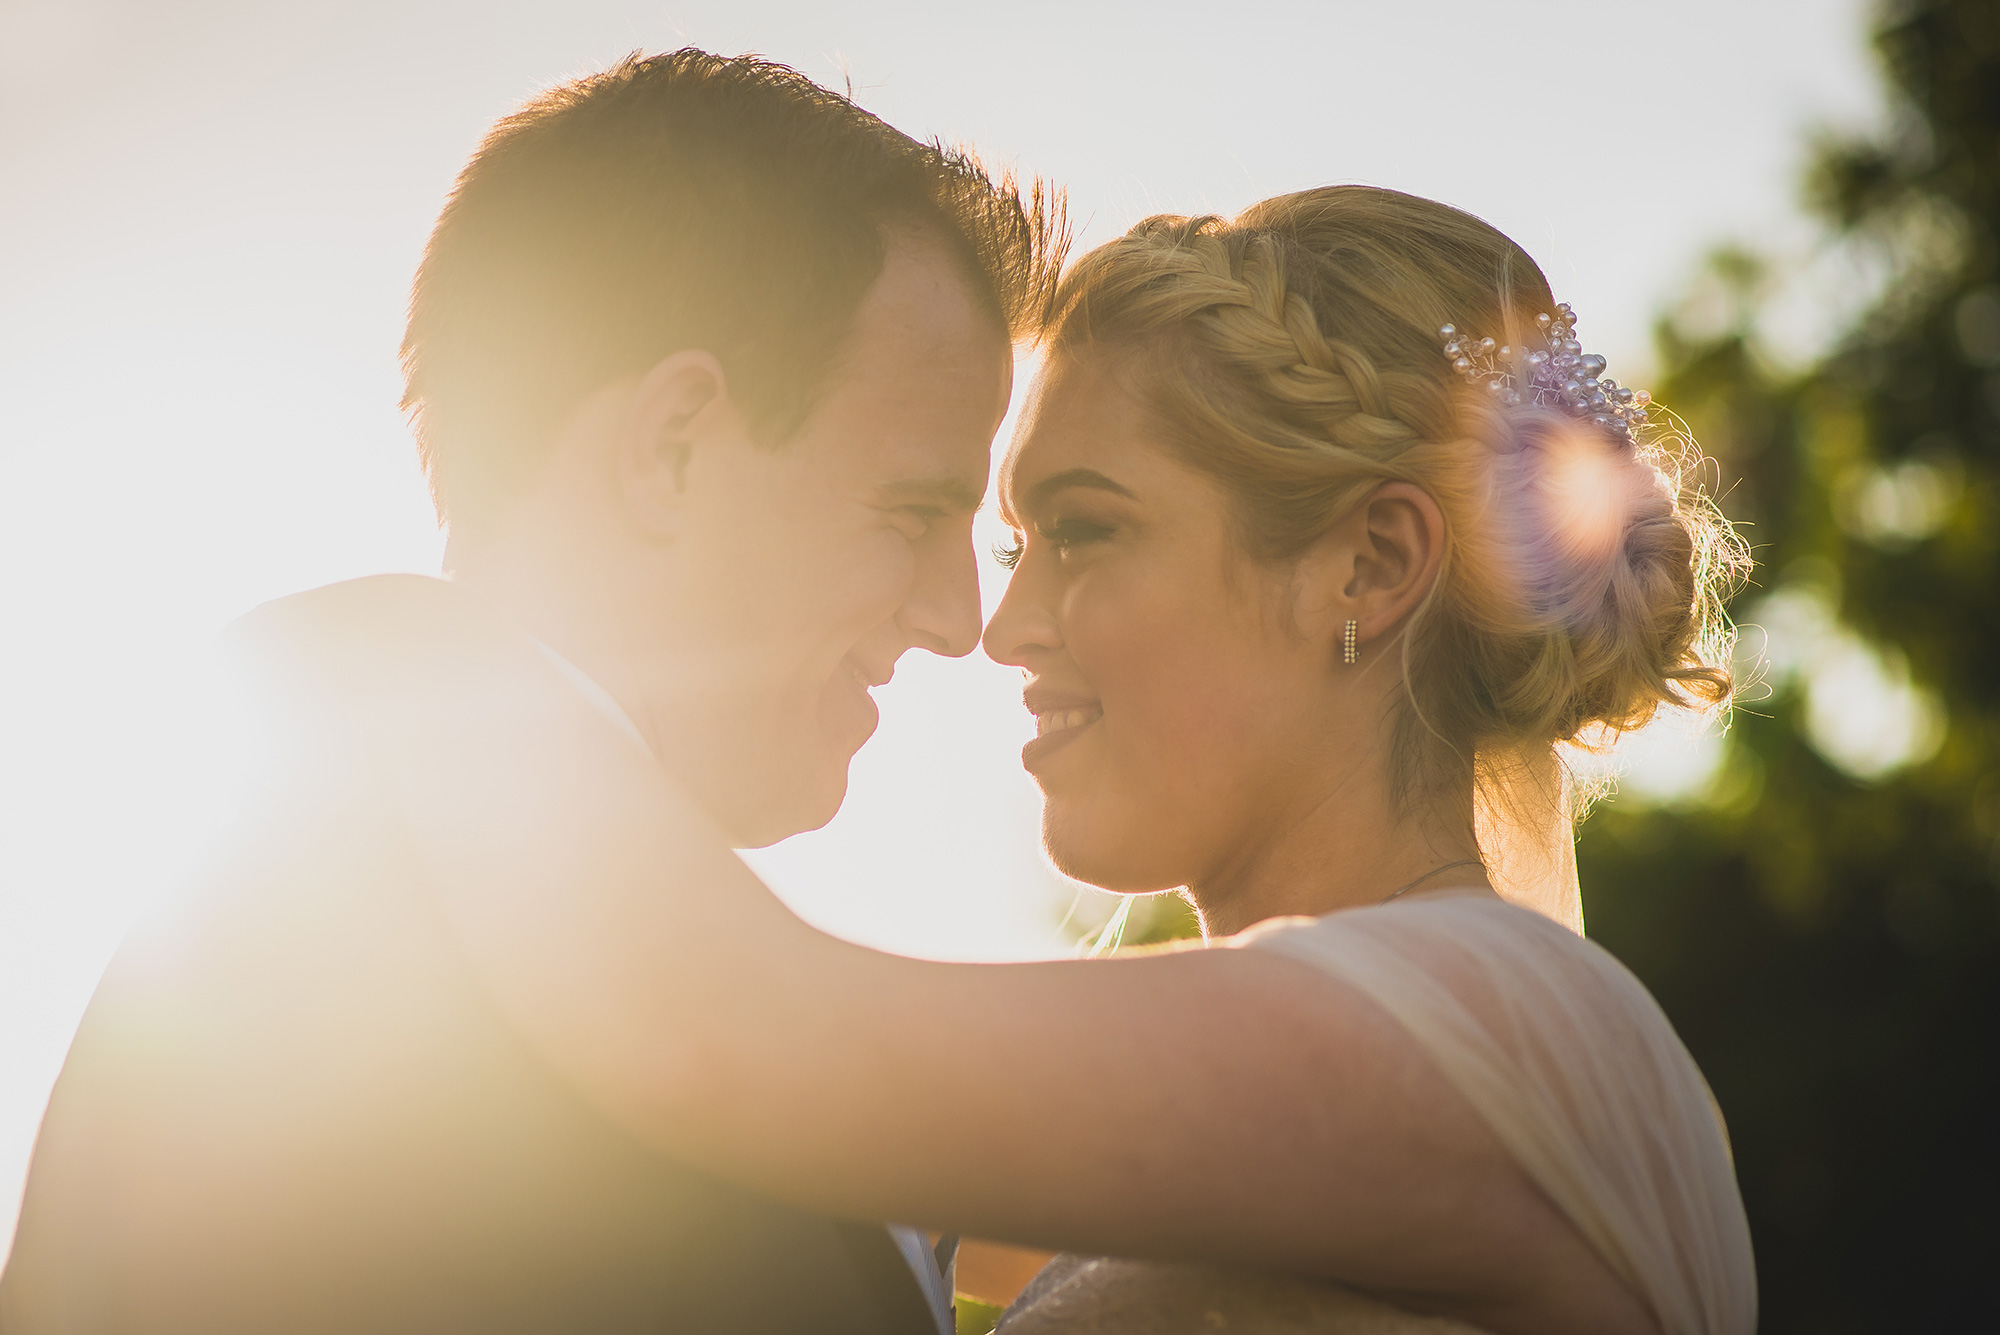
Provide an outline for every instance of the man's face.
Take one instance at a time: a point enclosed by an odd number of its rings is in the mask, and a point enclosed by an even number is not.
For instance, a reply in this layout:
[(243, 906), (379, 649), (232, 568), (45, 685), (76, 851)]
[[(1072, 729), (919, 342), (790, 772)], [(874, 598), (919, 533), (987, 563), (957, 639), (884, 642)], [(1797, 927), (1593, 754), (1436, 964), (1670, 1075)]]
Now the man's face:
[(698, 674), (712, 698), (690, 703), (700, 716), (686, 735), (697, 751), (684, 758), (690, 779), (739, 845), (756, 846), (826, 823), (844, 799), (848, 763), (878, 722), (869, 688), (888, 681), (900, 656), (913, 647), (959, 657), (977, 645), (981, 627), (971, 522), (986, 485), (991, 443), (1011, 393), (1012, 347), (992, 316), (978, 306), (956, 261), (933, 242), (892, 237), (883, 273), (865, 298), (808, 420), (776, 450), (747, 445), (703, 461), (697, 504), (678, 552), (687, 586), (688, 648), (707, 657)]

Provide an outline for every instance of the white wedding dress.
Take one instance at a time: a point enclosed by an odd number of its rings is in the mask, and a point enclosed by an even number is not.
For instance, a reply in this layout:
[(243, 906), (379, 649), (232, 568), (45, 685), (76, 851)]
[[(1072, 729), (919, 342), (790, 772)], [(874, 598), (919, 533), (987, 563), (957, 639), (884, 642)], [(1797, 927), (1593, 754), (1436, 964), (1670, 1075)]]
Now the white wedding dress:
[[(1665, 1335), (1752, 1335), (1757, 1317), (1750, 1241), (1721, 1119), (1699, 1071), (1650, 994), (1613, 956), (1550, 918), (1476, 889), (1260, 924), (1235, 942), (1309, 964), (1370, 998), (1399, 1023), (1604, 1260), (1652, 1310)], [(1332, 1287), (1281, 1278), (1132, 1261), (1060, 1258), (1027, 1289), (1000, 1327), (1008, 1335), (1090, 1331), (1325, 1331), (1356, 1335), (1463, 1332), (1459, 1323), (1409, 1315)]]

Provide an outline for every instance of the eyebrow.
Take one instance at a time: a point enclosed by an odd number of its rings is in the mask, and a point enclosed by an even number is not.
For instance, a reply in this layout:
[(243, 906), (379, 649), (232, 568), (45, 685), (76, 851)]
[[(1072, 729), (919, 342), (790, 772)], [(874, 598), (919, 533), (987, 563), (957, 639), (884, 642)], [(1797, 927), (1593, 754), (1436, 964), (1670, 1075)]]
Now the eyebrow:
[(941, 476), (929, 478), (909, 479), (883, 485), (877, 493), (878, 502), (888, 505), (933, 505), (953, 513), (976, 513), (983, 506), (984, 494), (983, 487), (975, 485), (962, 477)]
[(1042, 478), (1030, 487), (1022, 501), (1022, 508), (1030, 511), (1042, 509), (1055, 494), (1070, 488), (1081, 488), (1106, 491), (1123, 497), (1136, 499), (1129, 489), (1096, 470), (1087, 468), (1074, 468)]

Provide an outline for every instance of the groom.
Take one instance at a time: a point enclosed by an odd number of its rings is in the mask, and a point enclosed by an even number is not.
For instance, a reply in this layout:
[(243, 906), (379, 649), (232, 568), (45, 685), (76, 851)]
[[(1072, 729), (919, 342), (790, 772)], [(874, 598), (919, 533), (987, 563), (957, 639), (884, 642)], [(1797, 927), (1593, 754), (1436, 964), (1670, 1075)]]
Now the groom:
[[(627, 1135), (546, 1065), (481, 984), (452, 917), (436, 903), (385, 783), (329, 701), (333, 663), (477, 651), (510, 657), (676, 775), (739, 846), (760, 845), (826, 822), (843, 800), (848, 762), (876, 726), (870, 694), (910, 648), (963, 656), (981, 630), (970, 526), (1011, 385), (1011, 340), (1045, 296), (1061, 248), (1046, 217), (963, 159), (914, 141), (779, 66), (685, 51), (622, 65), (546, 94), (496, 127), (461, 176), (424, 254), (403, 349), (407, 398), (448, 540), (449, 583), (393, 576), (297, 595), (246, 619), (288, 743), (260, 804), (200, 884), (123, 947), (86, 1016), (43, 1125), (0, 1306), (3, 1335), (85, 1332), (842, 1332), (925, 1335), (949, 1323), (949, 1274), (919, 1234), (814, 1216), (681, 1168)], [(529, 702), (493, 697), (495, 723)]]

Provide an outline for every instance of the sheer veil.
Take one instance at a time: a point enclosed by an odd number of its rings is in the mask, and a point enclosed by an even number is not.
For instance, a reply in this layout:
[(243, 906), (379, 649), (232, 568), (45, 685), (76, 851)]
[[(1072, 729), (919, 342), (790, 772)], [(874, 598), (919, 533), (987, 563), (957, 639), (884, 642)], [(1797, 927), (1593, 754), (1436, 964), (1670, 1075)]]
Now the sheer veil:
[(1494, 889), (1506, 900), (1537, 912), (1582, 936), (1584, 925), (1575, 849), (1574, 783), (1567, 766), (1554, 748), (1535, 748), (1530, 751), (1491, 752), (1480, 755), (1475, 796), (1475, 834)]

